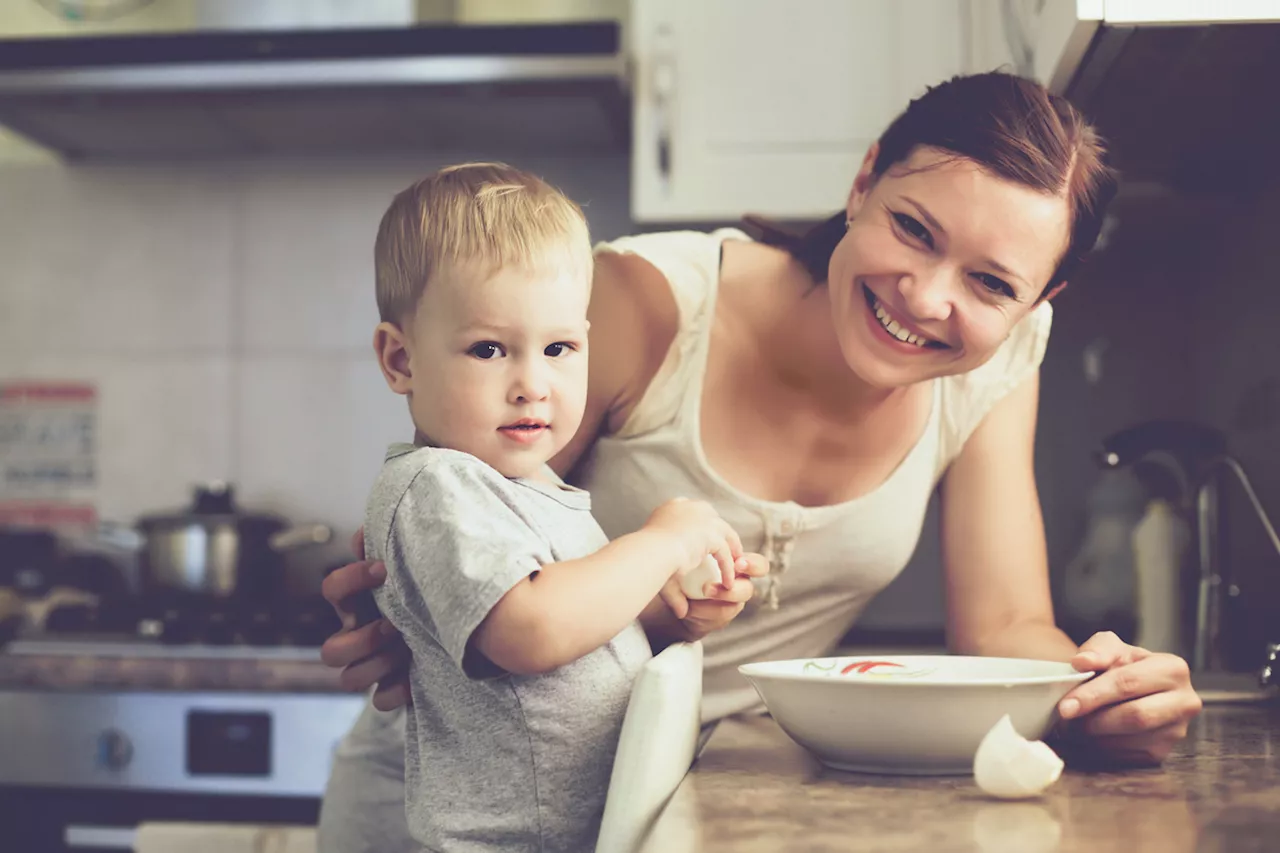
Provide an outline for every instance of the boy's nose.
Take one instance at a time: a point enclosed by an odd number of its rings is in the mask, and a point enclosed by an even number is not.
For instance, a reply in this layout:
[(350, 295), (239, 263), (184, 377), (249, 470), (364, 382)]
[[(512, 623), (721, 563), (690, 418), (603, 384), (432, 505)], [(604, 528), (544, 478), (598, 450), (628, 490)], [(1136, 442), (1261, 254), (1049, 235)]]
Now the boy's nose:
[(537, 366), (531, 365), (521, 370), (517, 376), (512, 388), (512, 397), (514, 403), (524, 403), (544, 400), (549, 395), (549, 384), (542, 370)]

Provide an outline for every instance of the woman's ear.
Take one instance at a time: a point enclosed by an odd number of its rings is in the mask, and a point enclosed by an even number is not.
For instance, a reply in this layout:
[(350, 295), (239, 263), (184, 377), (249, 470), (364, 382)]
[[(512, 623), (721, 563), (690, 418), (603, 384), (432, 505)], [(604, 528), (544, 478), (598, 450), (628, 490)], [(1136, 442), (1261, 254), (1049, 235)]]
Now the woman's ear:
[(879, 149), (879, 143), (875, 142), (870, 146), (856, 175), (846, 205), (846, 217), (850, 219), (856, 216), (874, 183), (874, 167)]
[(390, 389), (397, 394), (408, 395), (412, 389), (412, 374), (410, 366), (410, 349), (409, 342), (403, 330), (393, 323), (381, 322), (375, 329), (373, 344), (379, 366)]

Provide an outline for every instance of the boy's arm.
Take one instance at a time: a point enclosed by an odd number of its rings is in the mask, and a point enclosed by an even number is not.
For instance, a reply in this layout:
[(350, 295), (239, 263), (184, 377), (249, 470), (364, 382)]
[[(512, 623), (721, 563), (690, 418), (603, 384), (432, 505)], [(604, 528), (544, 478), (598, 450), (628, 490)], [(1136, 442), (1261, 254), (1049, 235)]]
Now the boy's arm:
[(658, 506), (640, 531), (619, 538), (590, 556), (544, 566), (512, 586), (481, 621), (468, 646), (507, 671), (523, 674), (542, 673), (571, 662), (608, 642), (644, 611), (676, 572), (693, 569), (710, 555), (720, 569), (720, 584), (729, 589), (736, 583), (736, 571), (748, 568), (738, 536), (708, 503), (677, 498)]
[(657, 595), (668, 579), (688, 561), (683, 548), (661, 531), (644, 529), (618, 538), (590, 556), (547, 565), (509, 590), (487, 615), (472, 636), (472, 645), (494, 664), (507, 672), (524, 675), (541, 674), (569, 663), (606, 644), (636, 618)]

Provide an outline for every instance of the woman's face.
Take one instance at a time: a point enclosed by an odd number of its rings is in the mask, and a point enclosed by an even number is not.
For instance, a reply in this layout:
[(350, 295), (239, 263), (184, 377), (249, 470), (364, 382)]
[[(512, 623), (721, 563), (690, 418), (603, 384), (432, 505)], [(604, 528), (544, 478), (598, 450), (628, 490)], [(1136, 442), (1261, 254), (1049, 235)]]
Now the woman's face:
[(936, 149), (922, 148), (875, 180), (871, 175), (872, 151), (858, 176), (846, 210), (851, 225), (830, 259), (828, 289), (838, 343), (850, 368), (867, 383), (883, 389), (901, 387), (936, 377), (967, 372), (988, 361), (1018, 322), (1034, 308), (1065, 250), (1069, 234), (1068, 201), (991, 175), (972, 162)]

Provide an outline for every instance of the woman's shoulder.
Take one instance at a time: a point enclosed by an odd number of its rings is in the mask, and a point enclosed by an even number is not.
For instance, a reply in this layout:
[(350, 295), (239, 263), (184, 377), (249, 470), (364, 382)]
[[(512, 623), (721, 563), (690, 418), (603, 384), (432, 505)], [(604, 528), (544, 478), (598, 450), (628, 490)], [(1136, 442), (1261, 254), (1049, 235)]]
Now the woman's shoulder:
[(696, 334), (714, 297), (720, 269), (720, 247), (726, 239), (750, 239), (737, 229), (723, 229), (714, 232), (680, 231), (643, 234), (598, 244), (590, 312), (594, 392), (610, 397), (609, 432), (620, 429), (677, 347), (672, 346), (685, 335)]
[(672, 231), (643, 234), (600, 243), (596, 248), (597, 263), (619, 276), (618, 282), (651, 296), (655, 290), (674, 302), (681, 322), (687, 323), (713, 297), (719, 280), (721, 248), (726, 240), (750, 240), (746, 234), (736, 229), (726, 228), (711, 232), (687, 231)]

